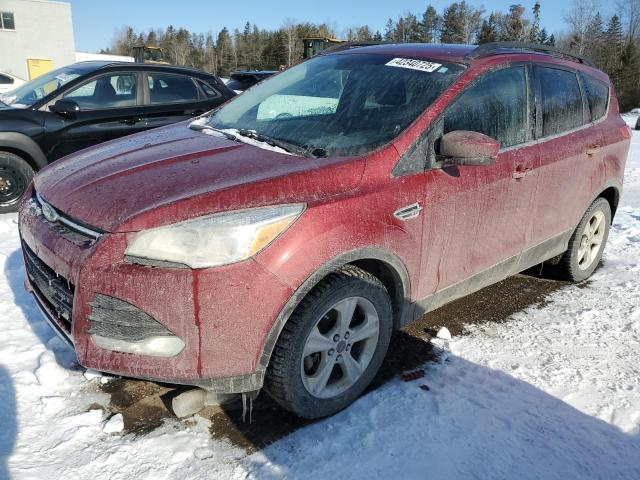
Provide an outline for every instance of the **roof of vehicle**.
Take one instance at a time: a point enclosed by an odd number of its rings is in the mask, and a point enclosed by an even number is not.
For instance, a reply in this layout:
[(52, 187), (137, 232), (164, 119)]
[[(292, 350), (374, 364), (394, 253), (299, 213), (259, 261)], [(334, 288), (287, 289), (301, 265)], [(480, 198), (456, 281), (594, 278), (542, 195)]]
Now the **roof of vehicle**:
[(327, 50), (322, 54), (340, 54), (348, 52), (371, 53), (393, 55), (405, 55), (417, 58), (440, 60), (461, 63), (469, 63), (474, 60), (508, 54), (520, 54), (539, 55), (546, 58), (551, 57), (566, 59), (589, 66), (593, 66), (590, 61), (582, 56), (544, 45), (538, 45), (520, 42), (498, 42), (480, 45), (454, 44), (401, 43), (366, 44), (354, 42), (348, 42)]
[(105, 68), (120, 67), (149, 70), (172, 71), (210, 76), (215, 76), (212, 74), (192, 67), (161, 64), (140, 63), (126, 62), (102, 61), (84, 61), (73, 64), (74, 67), (79, 68), (86, 69), (87, 72)]
[(326, 54), (354, 52), (356, 48), (358, 53), (371, 53), (393, 55), (409, 55), (415, 58), (419, 58), (439, 60), (455, 62), (466, 62), (465, 57), (477, 47), (473, 45), (455, 44), (437, 44), (415, 43), (400, 43), (398, 44), (357, 45), (352, 48), (347, 44), (343, 44), (334, 49), (325, 50)]
[(276, 70), (238, 70), (230, 73), (230, 78), (234, 78), (234, 76), (270, 76), (279, 72)]

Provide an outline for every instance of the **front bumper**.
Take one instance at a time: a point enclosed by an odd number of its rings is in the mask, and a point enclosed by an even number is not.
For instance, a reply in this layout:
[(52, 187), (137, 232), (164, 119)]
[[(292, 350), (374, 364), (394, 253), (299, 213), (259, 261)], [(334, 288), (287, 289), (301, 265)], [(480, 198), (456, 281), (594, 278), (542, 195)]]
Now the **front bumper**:
[[(125, 376), (201, 386), (218, 392), (231, 393), (254, 390), (262, 386), (264, 370), (260, 363), (264, 343), (278, 315), (292, 294), (291, 289), (254, 260), (218, 268), (197, 270), (153, 267), (130, 264), (123, 261), (129, 234), (106, 234), (94, 242), (84, 244), (66, 236), (57, 225), (46, 220), (39, 211), (25, 203), (20, 213), (19, 228), (25, 252), (32, 252), (73, 290), (73, 304), (70, 322), (66, 322), (29, 277), (25, 278), (26, 287), (34, 296), (46, 319), (61, 337), (74, 347), (80, 364), (88, 368)], [(184, 342), (185, 346), (179, 354), (171, 357), (161, 357), (118, 352), (100, 348), (92, 338), (89, 318), (96, 295), (104, 295), (124, 301), (143, 311)]]

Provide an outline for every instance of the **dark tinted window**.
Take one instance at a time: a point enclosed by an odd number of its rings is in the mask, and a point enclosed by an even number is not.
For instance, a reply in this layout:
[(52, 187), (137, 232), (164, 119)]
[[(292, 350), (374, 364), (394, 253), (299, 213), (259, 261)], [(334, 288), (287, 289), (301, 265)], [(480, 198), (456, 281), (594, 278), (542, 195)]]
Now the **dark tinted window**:
[(81, 110), (92, 110), (110, 108), (117, 108), (135, 106), (137, 102), (136, 74), (132, 73), (115, 73), (101, 76), (78, 87), (63, 96), (66, 98), (74, 101), (80, 106)]
[(217, 98), (221, 96), (221, 94), (214, 86), (213, 82), (209, 82), (201, 80), (198, 79), (197, 81), (201, 88), (205, 93), (208, 98)]
[(464, 92), (460, 96), (446, 113), (444, 119), (444, 133), (459, 130), (475, 131), (486, 135), (499, 141), (502, 148), (524, 143), (527, 139), (527, 100), (526, 79), (524, 67), (514, 67), (500, 70), (486, 74)]
[(11, 77), (1, 74), (0, 75), (0, 84), (6, 85), (8, 84), (12, 84), (14, 83), (14, 79)]
[(607, 111), (609, 96), (609, 87), (604, 83), (590, 76), (580, 72), (581, 79), (586, 93), (590, 111), (590, 117), (591, 121), (595, 121), (603, 117)]
[(160, 73), (149, 73), (147, 77), (148, 81), (150, 101), (151, 104), (165, 104), (170, 103), (193, 102), (198, 101), (198, 91), (196, 85), (190, 77), (179, 75)]
[(583, 118), (583, 107), (582, 98), (576, 74), (570, 71), (536, 66), (536, 75), (541, 91), (542, 113), (542, 136), (546, 137), (564, 132), (580, 126), (584, 123)]
[(14, 18), (14, 14), (10, 12), (1, 12), (0, 15), (1, 24), (0, 26), (4, 29), (10, 30), (14, 30), (15, 28)]

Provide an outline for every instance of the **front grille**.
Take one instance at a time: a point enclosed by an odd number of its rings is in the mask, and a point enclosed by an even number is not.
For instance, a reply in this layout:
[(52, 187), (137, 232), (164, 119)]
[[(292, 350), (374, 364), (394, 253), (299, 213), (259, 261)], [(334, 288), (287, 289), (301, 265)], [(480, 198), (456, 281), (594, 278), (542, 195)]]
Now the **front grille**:
[[(73, 243), (81, 247), (87, 247), (92, 245), (104, 232), (69, 217), (45, 201), (35, 190), (33, 196), (28, 200), (30, 207), (34, 208), (36, 213), (43, 216), (53, 227), (56, 232), (63, 237)], [(45, 214), (45, 208), (49, 212), (49, 216)]]
[(74, 291), (74, 286), (60, 276), (52, 269), (39, 259), (31, 249), (27, 245), (23, 244), (23, 248), (26, 272), (33, 288), (38, 293), (40, 298), (46, 302), (51, 311), (56, 313), (61, 324), (66, 329), (67, 333), (71, 333), (71, 326)]
[(97, 294), (91, 303), (92, 309), (88, 318), (90, 325), (90, 333), (104, 337), (127, 341), (138, 341), (157, 336), (169, 336), (173, 334), (152, 317), (132, 304), (116, 298), (101, 294)]

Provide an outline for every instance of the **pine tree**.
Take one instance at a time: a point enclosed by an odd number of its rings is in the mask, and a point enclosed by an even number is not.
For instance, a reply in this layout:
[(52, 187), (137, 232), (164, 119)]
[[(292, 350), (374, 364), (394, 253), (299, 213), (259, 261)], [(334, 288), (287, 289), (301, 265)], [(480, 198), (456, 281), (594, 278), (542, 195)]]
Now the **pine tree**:
[(538, 43), (542, 45), (546, 45), (548, 41), (548, 35), (546, 29), (547, 28), (542, 28), (538, 36)]
[(395, 30), (393, 19), (389, 18), (386, 24), (384, 38), (385, 42), (396, 42), (395, 33), (396, 28)]
[(533, 20), (529, 29), (529, 33), (528, 38), (529, 42), (534, 43), (542, 43), (540, 40), (540, 17), (541, 5), (537, 0), (532, 10), (533, 16)]
[(604, 55), (605, 43), (605, 33), (603, 29), (602, 17), (598, 11), (587, 27), (585, 33), (585, 40), (586, 38), (584, 54), (589, 58), (600, 68), (604, 68), (606, 60)]
[(460, 3), (454, 2), (444, 9), (441, 37), (441, 41), (444, 43), (463, 43), (465, 39), (465, 25), (464, 16)]
[(438, 37), (438, 31), (441, 19), (434, 7), (429, 4), (423, 15), (421, 24), (420, 22), (421, 32), (420, 41), (427, 43), (433, 43), (437, 41)]
[(525, 34), (528, 23), (528, 21), (523, 18), (525, 10), (521, 5), (511, 5), (509, 9), (509, 13), (503, 17), (504, 22), (500, 37), (500, 40), (505, 41), (523, 41), (525, 38)]
[(623, 49), (621, 56), (619, 69), (615, 78), (615, 88), (619, 92), (618, 97), (621, 111), (626, 111), (638, 106), (638, 100), (640, 97), (640, 89), (638, 83), (640, 76), (640, 60), (635, 42), (633, 41), (627, 41)]
[(488, 19), (483, 20), (483, 21), (478, 39), (478, 44), (489, 43), (497, 41), (499, 37), (498, 22), (498, 17), (496, 13), (492, 12)]
[(623, 40), (622, 26), (619, 17), (614, 14), (609, 21), (606, 32), (604, 34), (604, 46), (603, 50), (604, 64), (604, 70), (615, 82), (619, 73), (620, 59), (622, 54)]

